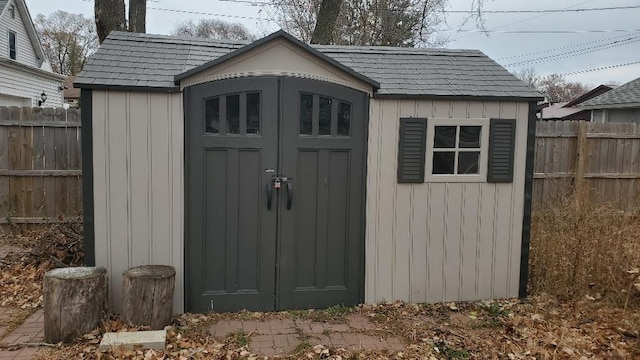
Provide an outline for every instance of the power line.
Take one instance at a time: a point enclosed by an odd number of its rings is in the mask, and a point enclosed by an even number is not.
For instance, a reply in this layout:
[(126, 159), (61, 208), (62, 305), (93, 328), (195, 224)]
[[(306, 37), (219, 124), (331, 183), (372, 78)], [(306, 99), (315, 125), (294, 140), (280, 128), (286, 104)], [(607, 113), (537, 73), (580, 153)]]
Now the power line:
[(504, 60), (530, 56), (548, 53), (561, 50), (569, 49), (586, 45), (617, 39), (624, 38), (630, 36), (627, 34), (623, 34), (625, 35), (621, 35), (590, 41), (584, 42), (566, 46), (550, 49), (533, 52), (517, 55), (503, 57), (494, 59), (497, 60)]
[(564, 76), (571, 75), (597, 71), (606, 70), (614, 68), (624, 67), (633, 65), (640, 64), (640, 61), (636, 61), (632, 62), (621, 64), (606, 66), (597, 68), (582, 70), (564, 73), (560, 75), (566, 75)]
[(618, 40), (610, 43), (597, 45), (595, 46), (582, 49), (573, 50), (568, 52), (551, 55), (535, 59), (521, 61), (504, 65), (506, 67), (510, 67), (535, 64), (569, 58), (577, 56), (609, 49), (630, 44), (635, 43), (640, 41), (640, 35), (622, 40)]
[[(606, 11), (632, 9), (640, 9), (640, 5), (635, 6), (602, 7), (598, 8), (585, 8), (571, 9), (567, 8), (559, 9), (523, 10), (483, 10), (480, 12), (487, 14), (501, 14), (524, 13), (555, 13), (578, 12)], [(274, 5), (278, 5), (276, 1), (272, 2), (245, 0), (218, 0), (222, 2), (229, 2), (249, 4), (251, 6)], [(470, 10), (442, 10), (443, 13), (453, 13), (474, 14), (478, 11)], [(385, 10), (394, 11), (405, 11), (401, 9), (392, 9), (384, 8)], [(371, 7), (368, 9), (377, 9), (377, 7)]]
[[(553, 9), (531, 10), (482, 10), (482, 13), (491, 14), (500, 14), (523, 13), (556, 13), (579, 12), (606, 11), (614, 10), (635, 9), (639, 9), (640, 5), (636, 6), (626, 6), (612, 7), (590, 8), (564, 9)], [(445, 12), (452, 13), (476, 13), (476, 11), (468, 10), (445, 10)], [(229, 0), (220, 0), (223, 1), (231, 1)], [(238, 0), (231, 0), (236, 1)]]
[[(212, 13), (197, 11), (184, 10), (176, 9), (162, 8), (147, 6), (147, 9), (152, 10), (179, 13), (210, 16), (217, 17), (224, 17), (229, 18), (244, 19), (260, 21), (270, 22), (271, 20), (264, 19), (255, 17), (235, 15)], [(92, 2), (95, 0), (81, 0), (87, 2)]]
[(517, 30), (507, 31), (481, 30), (465, 29), (457, 30), (453, 29), (451, 30), (444, 30), (442, 31), (456, 32), (479, 33), (487, 33), (510, 34), (567, 34), (590, 33), (604, 33), (627, 32), (636, 32), (640, 31), (640, 29), (617, 29), (595, 30)]

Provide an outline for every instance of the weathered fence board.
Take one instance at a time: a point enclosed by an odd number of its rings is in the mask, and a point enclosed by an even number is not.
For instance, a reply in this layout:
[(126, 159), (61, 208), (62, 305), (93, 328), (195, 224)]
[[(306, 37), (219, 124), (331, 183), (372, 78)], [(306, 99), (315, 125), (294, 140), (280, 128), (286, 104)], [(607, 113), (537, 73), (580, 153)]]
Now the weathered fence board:
[(622, 209), (636, 209), (640, 207), (640, 125), (632, 123), (597, 123), (570, 121), (537, 122), (536, 151), (534, 163), (534, 204), (540, 205), (553, 200), (559, 196), (566, 196), (574, 185), (582, 184), (591, 190), (595, 200), (610, 202)]
[(71, 217), (79, 216), (82, 210), (81, 167), (81, 133), (80, 110), (74, 109), (0, 107), (0, 223), (36, 223), (59, 222)]

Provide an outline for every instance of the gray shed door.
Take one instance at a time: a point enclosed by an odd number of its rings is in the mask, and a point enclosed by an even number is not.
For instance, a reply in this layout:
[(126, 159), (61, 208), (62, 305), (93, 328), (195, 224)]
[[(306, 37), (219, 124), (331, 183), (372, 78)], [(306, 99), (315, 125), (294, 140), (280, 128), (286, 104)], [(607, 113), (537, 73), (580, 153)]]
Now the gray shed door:
[(362, 301), (363, 290), (365, 157), (367, 118), (367, 95), (360, 92), (324, 82), (293, 78), (258, 77), (219, 81), (190, 87), (185, 90), (186, 128), (186, 297), (187, 311), (275, 310), (301, 308), (322, 308), (337, 304), (353, 305)]

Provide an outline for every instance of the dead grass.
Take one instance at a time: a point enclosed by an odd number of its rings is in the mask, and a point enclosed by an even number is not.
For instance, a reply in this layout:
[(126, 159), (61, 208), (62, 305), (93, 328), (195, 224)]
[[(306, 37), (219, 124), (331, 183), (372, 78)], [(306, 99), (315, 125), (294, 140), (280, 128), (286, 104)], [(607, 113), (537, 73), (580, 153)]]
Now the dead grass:
[(624, 212), (606, 203), (591, 201), (587, 190), (576, 191), (570, 196), (558, 199), (555, 203), (534, 209), (532, 223), (530, 267), (530, 289), (532, 294), (546, 293), (566, 299), (576, 299), (586, 296), (596, 298), (603, 297), (615, 306), (624, 307), (637, 304), (640, 297), (633, 287), (638, 275), (640, 264), (640, 212)]

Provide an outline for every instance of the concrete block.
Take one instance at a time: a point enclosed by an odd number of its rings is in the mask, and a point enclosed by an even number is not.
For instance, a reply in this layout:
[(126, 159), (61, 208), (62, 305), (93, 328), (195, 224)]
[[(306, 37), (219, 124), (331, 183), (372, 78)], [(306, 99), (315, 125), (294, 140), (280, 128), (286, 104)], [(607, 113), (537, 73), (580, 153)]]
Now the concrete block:
[(113, 347), (121, 346), (132, 349), (145, 349), (164, 350), (166, 343), (166, 330), (160, 330), (156, 331), (145, 331), (123, 332), (113, 332), (105, 333), (98, 349), (103, 351)]

